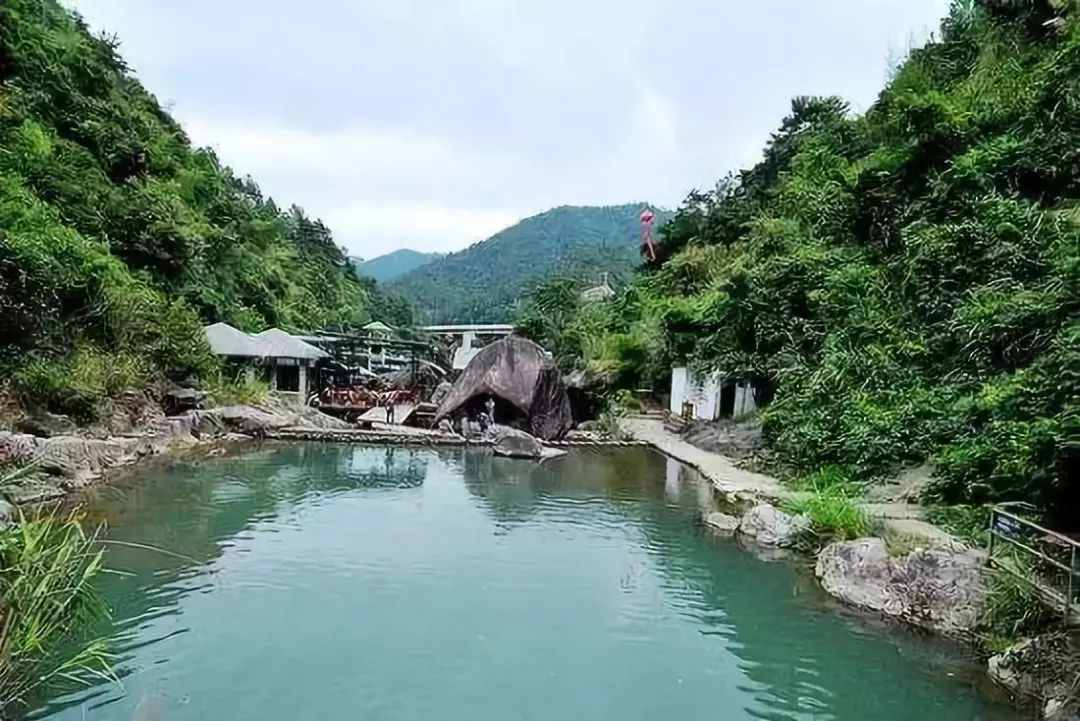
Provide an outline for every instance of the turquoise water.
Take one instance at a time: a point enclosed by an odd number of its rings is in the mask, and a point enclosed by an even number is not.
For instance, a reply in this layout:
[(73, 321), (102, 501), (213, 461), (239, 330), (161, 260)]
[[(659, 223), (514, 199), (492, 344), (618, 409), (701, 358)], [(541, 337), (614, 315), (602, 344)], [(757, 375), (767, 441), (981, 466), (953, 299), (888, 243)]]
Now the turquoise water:
[(141, 701), (140, 721), (309, 719), (424, 720), (844, 719), (854, 721), (1012, 719), (1012, 712), (979, 694), (975, 670), (914, 635), (872, 625), (825, 602), (809, 575), (787, 562), (764, 562), (736, 545), (709, 537), (696, 521), (709, 492), (692, 473), (648, 450), (580, 451), (542, 465), (493, 457), (482, 451), (310, 446), (267, 447), (242, 456), (140, 469), (130, 481), (95, 489), (88, 498), (89, 514), (107, 521), (110, 540), (153, 546), (155, 551), (113, 544), (107, 552), (108, 566), (126, 574), (107, 577), (103, 588), (115, 611), (114, 646), (119, 655), (122, 687), (106, 684), (53, 700), (34, 716), (68, 720), (130, 720)]

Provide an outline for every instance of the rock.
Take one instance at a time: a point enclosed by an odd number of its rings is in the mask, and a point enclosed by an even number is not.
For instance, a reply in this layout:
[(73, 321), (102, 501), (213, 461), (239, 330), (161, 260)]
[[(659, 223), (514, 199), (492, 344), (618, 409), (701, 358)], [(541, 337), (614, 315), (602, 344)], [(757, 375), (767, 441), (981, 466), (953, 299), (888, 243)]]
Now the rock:
[(539, 459), (543, 452), (543, 446), (540, 441), (526, 432), (506, 427), (499, 427), (494, 445), (494, 451), (496, 455), (517, 458), (524, 458)]
[(453, 426), (450, 420), (445, 418), (438, 423), (437, 428), (441, 433), (451, 434), (455, 433)]
[(41, 440), (36, 436), (5, 431), (0, 431), (0, 464), (21, 464), (32, 460), (36, 452), (37, 447)]
[(567, 451), (562, 449), (548, 446), (543, 446), (541, 450), (541, 454), (540, 458), (541, 462), (562, 457), (567, 455)]
[(104, 440), (83, 438), (74, 436), (60, 436), (47, 439), (39, 445), (33, 459), (45, 473), (60, 475), (79, 483), (99, 476), (108, 468), (128, 462), (143, 454), (139, 447), (146, 445), (142, 439), (118, 438)]
[(711, 512), (705, 517), (705, 521), (710, 529), (719, 534), (728, 535), (732, 535), (739, 529), (740, 520), (734, 516), (720, 512)]
[(77, 428), (77, 424), (69, 417), (65, 415), (54, 414), (46, 411), (36, 411), (20, 421), (16, 424), (17, 429), (24, 433), (45, 438), (73, 434)]
[(261, 435), (270, 430), (277, 430), (293, 425), (294, 418), (279, 414), (273, 413), (249, 406), (239, 405), (235, 406), (226, 406), (215, 409), (216, 414), (229, 430), (255, 436)]
[(789, 548), (796, 545), (800, 536), (810, 529), (810, 520), (804, 516), (793, 516), (777, 509), (770, 504), (764, 503), (752, 507), (741, 519), (738, 530), (744, 537), (764, 546), (780, 548)]
[(4, 500), (0, 499), (0, 528), (4, 527), (11, 523), (15, 515), (14, 506), (10, 503)]
[(452, 384), (446, 381), (440, 382), (432, 394), (429, 402), (437, 406), (447, 397), (452, 389)]
[(308, 406), (303, 406), (296, 410), (289, 424), (302, 427), (335, 430), (350, 429), (354, 426), (338, 418), (325, 413), (314, 407)]
[(37, 479), (16, 486), (7, 490), (7, 495), (10, 501), (17, 505), (50, 501), (63, 497), (67, 493), (59, 485), (49, 480)]
[(896, 476), (881, 483), (872, 485), (867, 491), (866, 500), (871, 503), (902, 503), (917, 504), (927, 486), (931, 483), (934, 472), (933, 466), (925, 464), (905, 469)]
[(588, 420), (582, 422), (577, 425), (577, 430), (585, 432), (592, 432), (600, 430), (600, 426), (597, 420)]
[(1055, 633), (1024, 640), (988, 659), (988, 672), (993, 680), (1005, 688), (1022, 704), (1034, 705), (1041, 710), (1044, 718), (1061, 720), (1075, 717), (1077, 713), (1077, 702), (1071, 698), (1072, 681), (1076, 677), (1078, 659), (1069, 642), (1067, 635), (1063, 633)]
[(1075, 721), (1080, 715), (1080, 703), (1077, 702), (1067, 697), (1056, 697), (1048, 699), (1043, 708), (1043, 718), (1052, 721)]
[(205, 402), (206, 394), (194, 388), (174, 387), (164, 392), (162, 399), (162, 403), (166, 416), (172, 416), (194, 410), (203, 409)]
[(976, 555), (943, 548), (915, 551), (900, 559), (891, 559), (882, 539), (871, 538), (830, 544), (818, 555), (816, 573), (826, 591), (849, 604), (903, 619), (931, 630), (948, 633), (968, 633), (976, 626), (985, 602), (986, 592), (981, 563)]

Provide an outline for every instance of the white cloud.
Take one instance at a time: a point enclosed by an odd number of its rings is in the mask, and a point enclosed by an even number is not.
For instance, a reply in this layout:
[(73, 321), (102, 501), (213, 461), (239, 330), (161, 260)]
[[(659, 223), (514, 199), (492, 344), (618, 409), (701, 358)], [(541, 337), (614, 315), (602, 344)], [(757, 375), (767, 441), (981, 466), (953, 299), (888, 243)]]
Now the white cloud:
[(483, 239), (520, 219), (524, 212), (516, 208), (455, 206), (446, 202), (447, 195), (499, 181), (506, 168), (499, 161), (460, 149), (443, 139), (404, 131), (371, 129), (359, 126), (321, 133), (282, 125), (251, 126), (193, 116), (182, 123), (195, 144), (212, 147), (221, 159), (241, 174), (252, 174), (266, 194), (280, 198), (282, 203), (297, 203), (326, 222), (341, 244), (368, 258), (406, 245), (419, 250), (447, 251)]

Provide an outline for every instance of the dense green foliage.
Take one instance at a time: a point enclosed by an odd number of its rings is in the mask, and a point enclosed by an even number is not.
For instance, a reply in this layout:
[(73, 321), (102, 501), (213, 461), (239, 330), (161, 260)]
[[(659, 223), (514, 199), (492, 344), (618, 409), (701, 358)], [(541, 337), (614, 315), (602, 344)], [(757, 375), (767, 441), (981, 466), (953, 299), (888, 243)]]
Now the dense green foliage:
[(855, 117), (837, 98), (798, 98), (756, 166), (724, 179), (713, 191), (692, 194), (663, 230), (663, 267), (638, 277), (604, 338), (581, 334), (576, 316), (566, 326), (579, 363), (619, 367), (624, 380), (641, 380), (678, 361), (753, 381), (760, 401), (772, 401), (762, 414), (766, 440), (793, 473), (809, 473), (829, 464), (864, 482), (889, 474), (904, 464), (929, 460), (937, 470), (931, 496), (942, 501), (972, 503), (1016, 499), (1038, 501), (1068, 526), (1080, 523), (1080, 485), (1076, 476), (1080, 419), (1080, 138), (1080, 15), (1073, 4), (1056, 0), (957, 0), (937, 38), (909, 55), (867, 114)]
[[(540, 279), (552, 276), (571, 277), (595, 283), (605, 271), (613, 284), (628, 280), (640, 259), (638, 248), (640, 241), (639, 214), (644, 203), (596, 207), (559, 207), (526, 219), (465, 250), (448, 255), (409, 272), (394, 284), (414, 306), (425, 320), (435, 323), (507, 323), (513, 318), (515, 307), (525, 291)], [(659, 213), (658, 222), (667, 216)]]
[(209, 371), (213, 364), (201, 335), (201, 323), (225, 320), (250, 331), (269, 327), (308, 329), (366, 321), (374, 285), (362, 286), (327, 228), (295, 206), (283, 212), (249, 179), (236, 177), (207, 150), (192, 148), (182, 129), (126, 70), (114, 39), (92, 37), (83, 23), (52, 0), (6, 0), (0, 7), (0, 370), (24, 395), (89, 415), (102, 395), (162, 375), (176, 377)]
[(381, 283), (387, 283), (396, 280), (407, 273), (443, 256), (438, 253), (425, 253), (405, 248), (396, 250), (386, 254), (367, 260), (352, 258), (358, 272), (362, 275), (373, 279)]

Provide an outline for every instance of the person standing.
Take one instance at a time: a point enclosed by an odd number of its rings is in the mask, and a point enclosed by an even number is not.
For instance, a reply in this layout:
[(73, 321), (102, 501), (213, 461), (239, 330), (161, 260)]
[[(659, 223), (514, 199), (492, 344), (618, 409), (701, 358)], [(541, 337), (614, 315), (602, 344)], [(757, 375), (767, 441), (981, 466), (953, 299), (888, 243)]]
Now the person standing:
[(488, 424), (492, 426), (495, 424), (495, 406), (496, 404), (493, 396), (489, 396), (484, 405), (487, 416)]
[(394, 424), (395, 418), (395, 399), (396, 391), (390, 390), (383, 395), (383, 403), (386, 415), (386, 424)]

